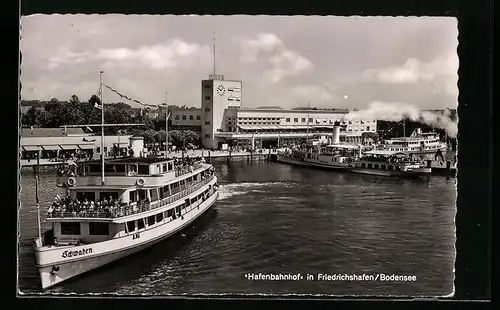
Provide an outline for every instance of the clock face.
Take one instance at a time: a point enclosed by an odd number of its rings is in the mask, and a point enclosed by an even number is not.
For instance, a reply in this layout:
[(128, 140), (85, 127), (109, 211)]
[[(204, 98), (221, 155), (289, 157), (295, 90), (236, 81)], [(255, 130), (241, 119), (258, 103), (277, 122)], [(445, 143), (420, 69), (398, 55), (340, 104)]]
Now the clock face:
[(217, 93), (219, 96), (223, 96), (225, 93), (225, 87), (223, 85), (219, 85), (217, 89)]

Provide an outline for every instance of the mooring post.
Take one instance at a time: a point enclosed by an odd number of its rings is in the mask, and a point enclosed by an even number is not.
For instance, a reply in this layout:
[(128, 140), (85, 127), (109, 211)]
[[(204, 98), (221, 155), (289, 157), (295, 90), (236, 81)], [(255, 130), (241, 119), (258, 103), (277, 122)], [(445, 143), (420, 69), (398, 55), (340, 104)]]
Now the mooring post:
[(449, 178), (451, 174), (451, 162), (448, 160), (446, 163), (446, 177)]

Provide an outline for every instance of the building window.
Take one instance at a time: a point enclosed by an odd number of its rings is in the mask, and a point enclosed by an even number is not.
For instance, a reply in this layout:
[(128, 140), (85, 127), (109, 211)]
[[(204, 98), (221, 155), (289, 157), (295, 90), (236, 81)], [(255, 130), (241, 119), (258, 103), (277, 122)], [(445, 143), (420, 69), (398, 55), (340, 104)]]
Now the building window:
[(201, 120), (201, 116), (199, 115), (197, 115), (196, 118), (196, 120)]
[(302, 122), (304, 123), (306, 120), (306, 118), (302, 118), (301, 121)]
[(298, 118), (294, 118), (294, 122), (297, 123), (298, 122)]
[(210, 84), (205, 84), (204, 87), (208, 89), (212, 87), (211, 86)]
[(187, 119), (187, 116), (186, 115), (182, 115), (182, 119), (185, 120)]
[(290, 122), (290, 118), (286, 118), (286, 122)]
[(179, 120), (179, 115), (175, 115), (175, 120)]
[(60, 223), (61, 227), (61, 235), (80, 235), (81, 233), (80, 223), (78, 222), (62, 222)]
[(206, 107), (205, 110), (205, 112), (210, 112), (210, 108), (208, 107)]
[(205, 125), (210, 125), (210, 121), (208, 120), (206, 120), (205, 123)]
[(101, 151), (100, 147), (97, 147), (96, 152), (98, 153), (102, 152)]
[(205, 101), (206, 100), (210, 100), (210, 96), (204, 96)]
[(89, 222), (89, 234), (92, 235), (109, 235), (109, 225), (108, 223), (98, 222)]
[(194, 120), (194, 116), (192, 115), (190, 115), (190, 120)]
[(309, 118), (309, 122), (313, 122), (313, 118)]
[(368, 131), (370, 131), (370, 126), (367, 126), (366, 129)]
[(232, 131), (232, 127), (228, 127), (228, 131), (231, 132)]
[(209, 134), (205, 134), (205, 138), (209, 138), (212, 136)]

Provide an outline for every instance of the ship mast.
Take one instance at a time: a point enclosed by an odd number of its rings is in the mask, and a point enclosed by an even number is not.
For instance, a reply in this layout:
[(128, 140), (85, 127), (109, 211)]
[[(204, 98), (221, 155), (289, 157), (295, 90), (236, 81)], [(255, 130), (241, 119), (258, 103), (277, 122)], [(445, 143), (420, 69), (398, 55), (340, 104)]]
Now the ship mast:
[(309, 128), (310, 112), (310, 102), (308, 102), (308, 108), (307, 112), (308, 110), (307, 117), (307, 127), (306, 138), (306, 142), (308, 142), (309, 138)]
[(170, 114), (168, 111), (168, 92), (166, 92), (165, 95), (165, 105), (164, 103), (165, 110), (165, 114), (166, 136), (166, 142), (165, 159), (169, 158), (168, 157), (168, 149), (169, 145), (168, 144), (169, 136), (168, 125), (168, 121)]
[(44, 244), (43, 243), (41, 239), (41, 226), (40, 209), (38, 193), (39, 173), (39, 153), (36, 154), (37, 158), (37, 163), (35, 169), (35, 190), (36, 206), (37, 210), (38, 230), (38, 236), (40, 244)]

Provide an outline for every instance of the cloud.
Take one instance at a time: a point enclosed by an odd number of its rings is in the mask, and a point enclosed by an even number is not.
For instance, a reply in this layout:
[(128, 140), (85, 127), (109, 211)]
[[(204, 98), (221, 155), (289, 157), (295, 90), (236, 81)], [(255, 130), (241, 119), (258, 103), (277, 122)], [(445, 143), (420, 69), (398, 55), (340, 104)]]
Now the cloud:
[(294, 50), (287, 48), (283, 41), (277, 35), (270, 33), (260, 33), (254, 38), (237, 38), (233, 41), (239, 43), (242, 52), (238, 60), (246, 64), (254, 65), (262, 61), (267, 64), (267, 68), (270, 64), (270, 68), (264, 71), (263, 76), (266, 80), (274, 83), (279, 81), (288, 76), (296, 76), (309, 71), (313, 68), (312, 62)]
[(313, 85), (298, 85), (300, 86), (293, 87), (290, 92), (293, 97), (296, 100), (300, 102), (310, 102), (316, 106), (321, 104), (330, 102), (333, 98), (332, 94), (325, 89), (319, 86)]
[(362, 73), (362, 77), (368, 80), (386, 84), (410, 84), (415, 85), (422, 82), (427, 83), (431, 83), (444, 88), (447, 93), (452, 94), (457, 93), (458, 67), (458, 57), (455, 49), (443, 54), (429, 62), (423, 62), (415, 58), (409, 58), (403, 65), (374, 69), (367, 69)]
[(103, 61), (110, 65), (115, 64), (123, 65), (124, 63), (135, 64), (139, 64), (153, 70), (159, 70), (169, 68), (173, 68), (183, 64), (187, 65), (191, 64), (193, 59), (202, 60), (207, 60), (210, 56), (210, 50), (208, 46), (199, 45), (194, 43), (188, 43), (178, 39), (174, 39), (164, 43), (148, 46), (142, 46), (135, 49), (119, 47), (113, 48), (101, 49), (97, 51), (72, 52), (65, 48), (58, 50), (57, 54), (49, 59), (49, 68), (54, 69), (62, 65), (75, 64), (90, 61)]

